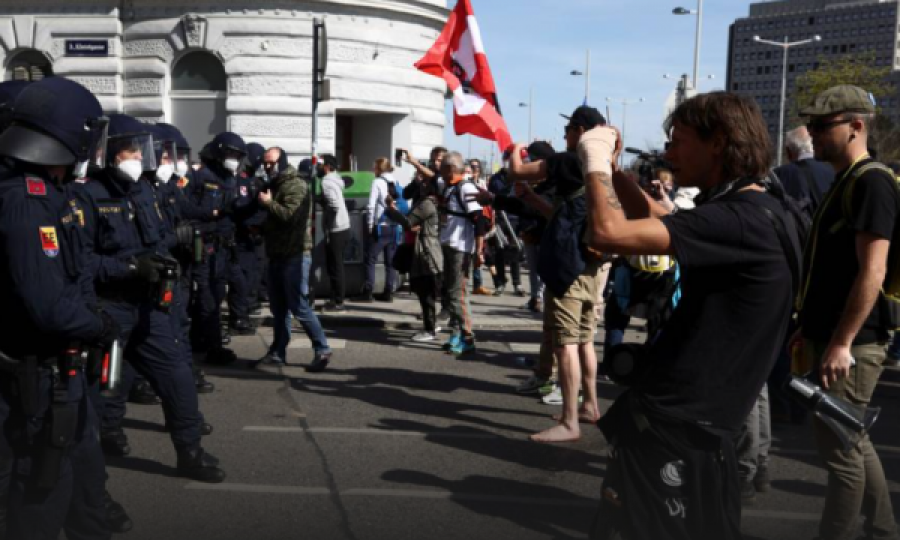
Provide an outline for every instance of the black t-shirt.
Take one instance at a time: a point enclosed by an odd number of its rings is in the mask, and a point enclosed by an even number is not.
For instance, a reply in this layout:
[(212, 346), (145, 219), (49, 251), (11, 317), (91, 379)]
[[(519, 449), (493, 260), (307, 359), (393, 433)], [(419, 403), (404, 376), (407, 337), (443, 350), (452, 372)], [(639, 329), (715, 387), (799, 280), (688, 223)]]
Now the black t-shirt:
[(784, 342), (792, 301), (792, 281), (790, 269), (773, 223), (757, 206), (765, 206), (782, 219), (789, 219), (778, 200), (764, 192), (742, 191), (664, 218), (681, 272), (682, 297), (671, 318), (649, 350), (650, 373), (635, 389), (647, 410), (728, 431), (739, 430), (756, 399)]
[(546, 183), (556, 188), (556, 194), (561, 197), (567, 196), (584, 187), (584, 180), (582, 172), (581, 163), (576, 152), (572, 151), (558, 152), (546, 159), (547, 173)]
[[(900, 199), (893, 179), (883, 172), (870, 170), (857, 179), (853, 188), (850, 220), (837, 227), (838, 222), (844, 221), (844, 193), (853, 171), (844, 170), (836, 175), (836, 180), (819, 209), (805, 254), (804, 266), (808, 273), (808, 286), (804, 295), (800, 315), (800, 323), (804, 337), (817, 341), (828, 342), (838, 325), (859, 270), (856, 248), (856, 233), (866, 232), (891, 240), (900, 205)], [(887, 330), (889, 325), (879, 299), (854, 340), (854, 346), (885, 341), (890, 337)], [(856, 165), (856, 168), (873, 161), (867, 158)], [(813, 234), (817, 238), (813, 244)]]

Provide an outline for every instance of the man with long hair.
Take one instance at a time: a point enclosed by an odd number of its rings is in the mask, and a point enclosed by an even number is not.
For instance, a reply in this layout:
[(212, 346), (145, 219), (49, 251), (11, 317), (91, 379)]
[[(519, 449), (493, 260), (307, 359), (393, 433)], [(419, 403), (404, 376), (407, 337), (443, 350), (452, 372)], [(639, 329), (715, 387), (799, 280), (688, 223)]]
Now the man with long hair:
[(669, 116), (666, 125), (671, 141), (666, 153), (678, 185), (701, 188), (697, 208), (669, 214), (648, 197), (630, 177), (614, 167), (622, 143), (615, 131), (601, 126), (583, 135), (578, 150), (582, 159), (589, 207), (588, 244), (596, 250), (624, 255), (667, 254), (676, 258), (682, 271), (682, 296), (672, 316), (640, 357), (635, 385), (618, 398), (599, 424), (611, 446), (611, 459), (603, 487), (596, 539), (740, 539), (740, 501), (733, 439), (757, 398), (783, 342), (791, 307), (792, 289), (791, 255), (783, 247), (773, 219), (796, 241), (795, 225), (777, 196), (779, 189), (765, 181), (771, 159), (766, 128), (757, 104), (748, 98), (716, 91), (685, 101)]

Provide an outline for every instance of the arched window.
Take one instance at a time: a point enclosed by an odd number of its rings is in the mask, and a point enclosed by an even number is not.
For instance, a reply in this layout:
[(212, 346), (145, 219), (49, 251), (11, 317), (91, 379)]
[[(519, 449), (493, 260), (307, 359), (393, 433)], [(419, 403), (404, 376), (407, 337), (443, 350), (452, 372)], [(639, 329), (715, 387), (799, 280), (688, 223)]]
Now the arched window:
[(7, 64), (6, 75), (6, 80), (27, 81), (38, 81), (53, 74), (50, 60), (43, 54), (36, 50), (26, 50), (13, 55)]
[(221, 61), (213, 54), (203, 51), (192, 51), (179, 58), (172, 68), (170, 97), (171, 101), (172, 123), (179, 127), (196, 155), (206, 142), (210, 141), (214, 135), (227, 129), (227, 77)]
[(172, 74), (172, 90), (176, 92), (226, 92), (226, 74), (220, 60), (211, 53), (199, 51), (188, 53), (175, 64)]

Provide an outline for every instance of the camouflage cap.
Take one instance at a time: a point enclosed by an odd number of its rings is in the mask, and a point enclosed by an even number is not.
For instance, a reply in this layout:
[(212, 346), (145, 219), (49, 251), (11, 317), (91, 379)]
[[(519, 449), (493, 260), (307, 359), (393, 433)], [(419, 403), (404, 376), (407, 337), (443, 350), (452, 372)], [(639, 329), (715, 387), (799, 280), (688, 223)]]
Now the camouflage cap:
[(810, 104), (800, 110), (800, 116), (825, 116), (842, 112), (857, 113), (875, 113), (875, 101), (873, 96), (860, 87), (849, 85), (838, 85), (817, 94)]

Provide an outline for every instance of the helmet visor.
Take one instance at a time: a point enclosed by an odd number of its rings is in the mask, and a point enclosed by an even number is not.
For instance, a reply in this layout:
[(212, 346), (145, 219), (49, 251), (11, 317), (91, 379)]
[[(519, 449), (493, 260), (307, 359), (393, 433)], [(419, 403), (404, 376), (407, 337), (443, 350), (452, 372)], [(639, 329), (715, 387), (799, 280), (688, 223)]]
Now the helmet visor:
[(154, 149), (153, 136), (149, 133), (139, 133), (135, 134), (124, 134), (113, 137), (109, 137), (107, 147), (107, 164), (116, 165), (122, 161), (134, 159), (140, 160), (142, 164), (142, 170), (146, 172), (156, 170), (157, 166)]

